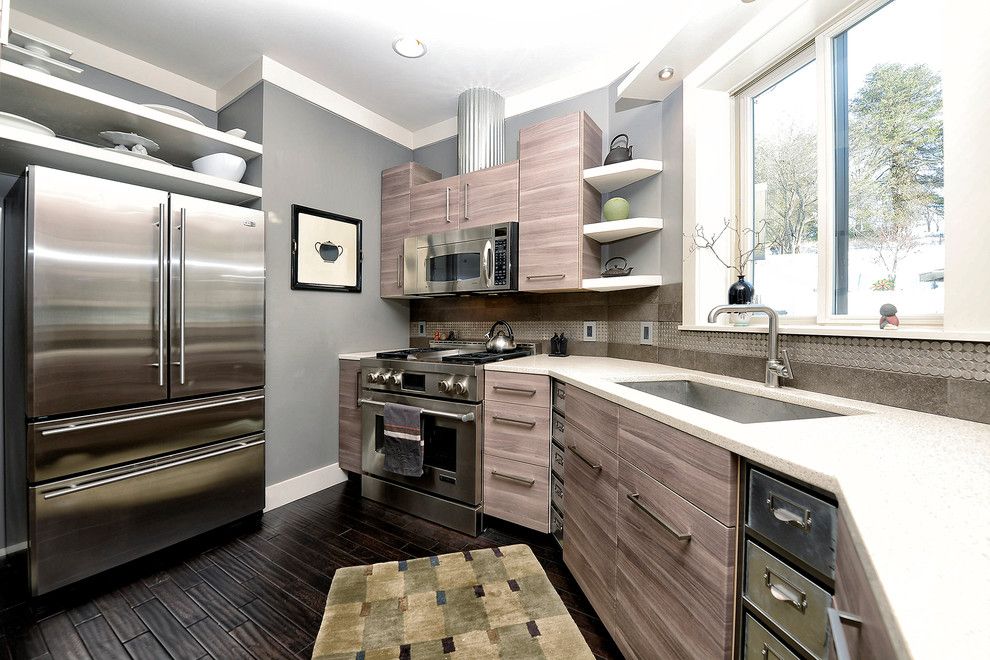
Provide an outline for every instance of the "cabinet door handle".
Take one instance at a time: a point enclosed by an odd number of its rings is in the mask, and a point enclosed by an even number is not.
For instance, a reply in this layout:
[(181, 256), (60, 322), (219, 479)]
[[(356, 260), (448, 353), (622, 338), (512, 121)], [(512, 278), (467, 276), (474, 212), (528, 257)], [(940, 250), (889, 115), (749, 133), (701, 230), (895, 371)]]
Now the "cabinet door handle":
[(526, 485), (528, 487), (532, 487), (535, 483), (535, 479), (522, 477), (509, 474), (501, 473), (493, 469), (491, 473), (493, 477), (509, 481)]
[(401, 288), (403, 287), (404, 273), (404, 265), (403, 254), (400, 252), (397, 256), (397, 286)]
[(664, 529), (672, 535), (679, 541), (690, 541), (692, 536), (690, 533), (683, 533), (678, 531), (669, 523), (645, 506), (639, 499), (639, 493), (626, 494), (627, 498), (637, 506), (642, 511), (660, 525)]
[(465, 195), (464, 204), (464, 217), (465, 221), (469, 221), (469, 184), (465, 182), (464, 187), (464, 197)]
[(861, 618), (848, 612), (842, 611), (829, 607), (827, 613), (833, 648), (834, 649), (837, 660), (852, 660), (843, 626), (844, 622), (857, 627), (862, 627), (863, 622)]
[(187, 225), (187, 213), (186, 208), (180, 208), (180, 253), (179, 274), (180, 278), (179, 289), (179, 384), (186, 384), (186, 247), (188, 230)]
[(520, 388), (505, 386), (494, 385), (493, 388), (494, 391), (502, 391), (515, 393), (520, 394), (524, 394), (527, 396), (535, 396), (536, 392), (535, 389)]
[(567, 276), (564, 274), (550, 274), (546, 275), (530, 275), (526, 276), (526, 280), (547, 279), (563, 279)]
[(450, 216), (450, 196), (451, 188), (447, 187), (445, 190), (445, 218), (447, 223), (451, 223)]
[[(769, 491), (767, 502), (768, 508), (770, 512), (776, 519), (789, 525), (797, 527), (805, 531), (810, 530), (811, 524), (811, 511), (786, 498)], [(778, 502), (797, 509), (802, 513), (797, 513), (777, 504)]]
[(806, 594), (778, 574), (772, 571), (769, 567), (765, 567), (764, 578), (765, 583), (773, 598), (779, 601), (788, 603), (803, 614), (807, 606), (807, 599)]
[(170, 277), (168, 270), (168, 259), (166, 254), (168, 237), (168, 221), (166, 209), (166, 204), (162, 203), (159, 207), (159, 218), (158, 222), (159, 238), (158, 273), (159, 280), (158, 301), (158, 387), (165, 387), (166, 351), (166, 320), (168, 316), (167, 304), (168, 296), (168, 284)]
[(492, 420), (498, 422), (503, 423), (514, 424), (524, 426), (531, 428), (535, 427), (537, 421), (533, 420), (529, 420), (505, 417), (497, 415), (493, 415)]
[(580, 453), (577, 449), (575, 445), (568, 445), (568, 447), (573, 454), (579, 459), (586, 464), (593, 470), (598, 471), (602, 471), (602, 464), (598, 463), (594, 463)]

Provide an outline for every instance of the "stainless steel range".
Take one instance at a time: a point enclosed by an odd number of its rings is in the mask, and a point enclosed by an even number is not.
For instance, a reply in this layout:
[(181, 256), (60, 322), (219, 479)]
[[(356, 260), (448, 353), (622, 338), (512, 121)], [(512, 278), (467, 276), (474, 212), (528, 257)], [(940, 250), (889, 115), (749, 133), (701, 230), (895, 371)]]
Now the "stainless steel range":
[[(482, 527), (482, 477), (484, 364), (536, 354), (535, 344), (517, 344), (516, 349), (505, 353), (488, 353), (483, 343), (457, 342), (432, 342), (429, 348), (388, 351), (360, 361), (365, 380), (362, 392), (362, 492), (364, 496), (466, 533), (479, 534)], [(422, 408), (421, 428), (424, 445), (424, 475), (416, 478), (401, 476), (385, 470), (383, 408), (386, 403), (396, 403)]]

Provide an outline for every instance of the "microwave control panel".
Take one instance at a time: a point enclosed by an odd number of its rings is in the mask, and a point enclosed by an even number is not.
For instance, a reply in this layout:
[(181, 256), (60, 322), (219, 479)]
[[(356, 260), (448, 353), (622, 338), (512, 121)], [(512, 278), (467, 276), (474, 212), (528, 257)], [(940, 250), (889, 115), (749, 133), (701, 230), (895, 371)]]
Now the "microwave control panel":
[(494, 284), (498, 286), (507, 284), (508, 242), (506, 238), (496, 238), (494, 244)]

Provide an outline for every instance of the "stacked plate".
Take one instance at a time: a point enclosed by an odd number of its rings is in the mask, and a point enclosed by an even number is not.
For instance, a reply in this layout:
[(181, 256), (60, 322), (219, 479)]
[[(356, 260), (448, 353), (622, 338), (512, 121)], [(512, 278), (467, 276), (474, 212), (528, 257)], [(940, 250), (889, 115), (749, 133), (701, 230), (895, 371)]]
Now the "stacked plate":
[(61, 46), (12, 28), (9, 31), (9, 43), (2, 48), (3, 59), (11, 61), (37, 71), (63, 78), (71, 78), (84, 71), (68, 62), (73, 52)]

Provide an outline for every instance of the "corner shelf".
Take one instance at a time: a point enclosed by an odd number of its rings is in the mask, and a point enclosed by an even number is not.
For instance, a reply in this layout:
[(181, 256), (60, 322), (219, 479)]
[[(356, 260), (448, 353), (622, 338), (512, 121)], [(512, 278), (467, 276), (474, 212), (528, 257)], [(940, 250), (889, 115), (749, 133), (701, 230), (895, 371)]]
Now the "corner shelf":
[(634, 276), (630, 275), (622, 277), (599, 278), (587, 279), (582, 280), (582, 290), (590, 290), (603, 292), (662, 286), (662, 277), (658, 275), (653, 276), (647, 275)]
[(659, 218), (629, 218), (624, 220), (610, 221), (604, 221), (597, 223), (583, 225), (583, 232), (585, 236), (599, 243), (608, 243), (661, 230), (663, 226), (663, 220)]
[(602, 193), (608, 193), (660, 173), (664, 167), (661, 160), (641, 159), (633, 159), (628, 161), (591, 168), (584, 170), (584, 179)]

